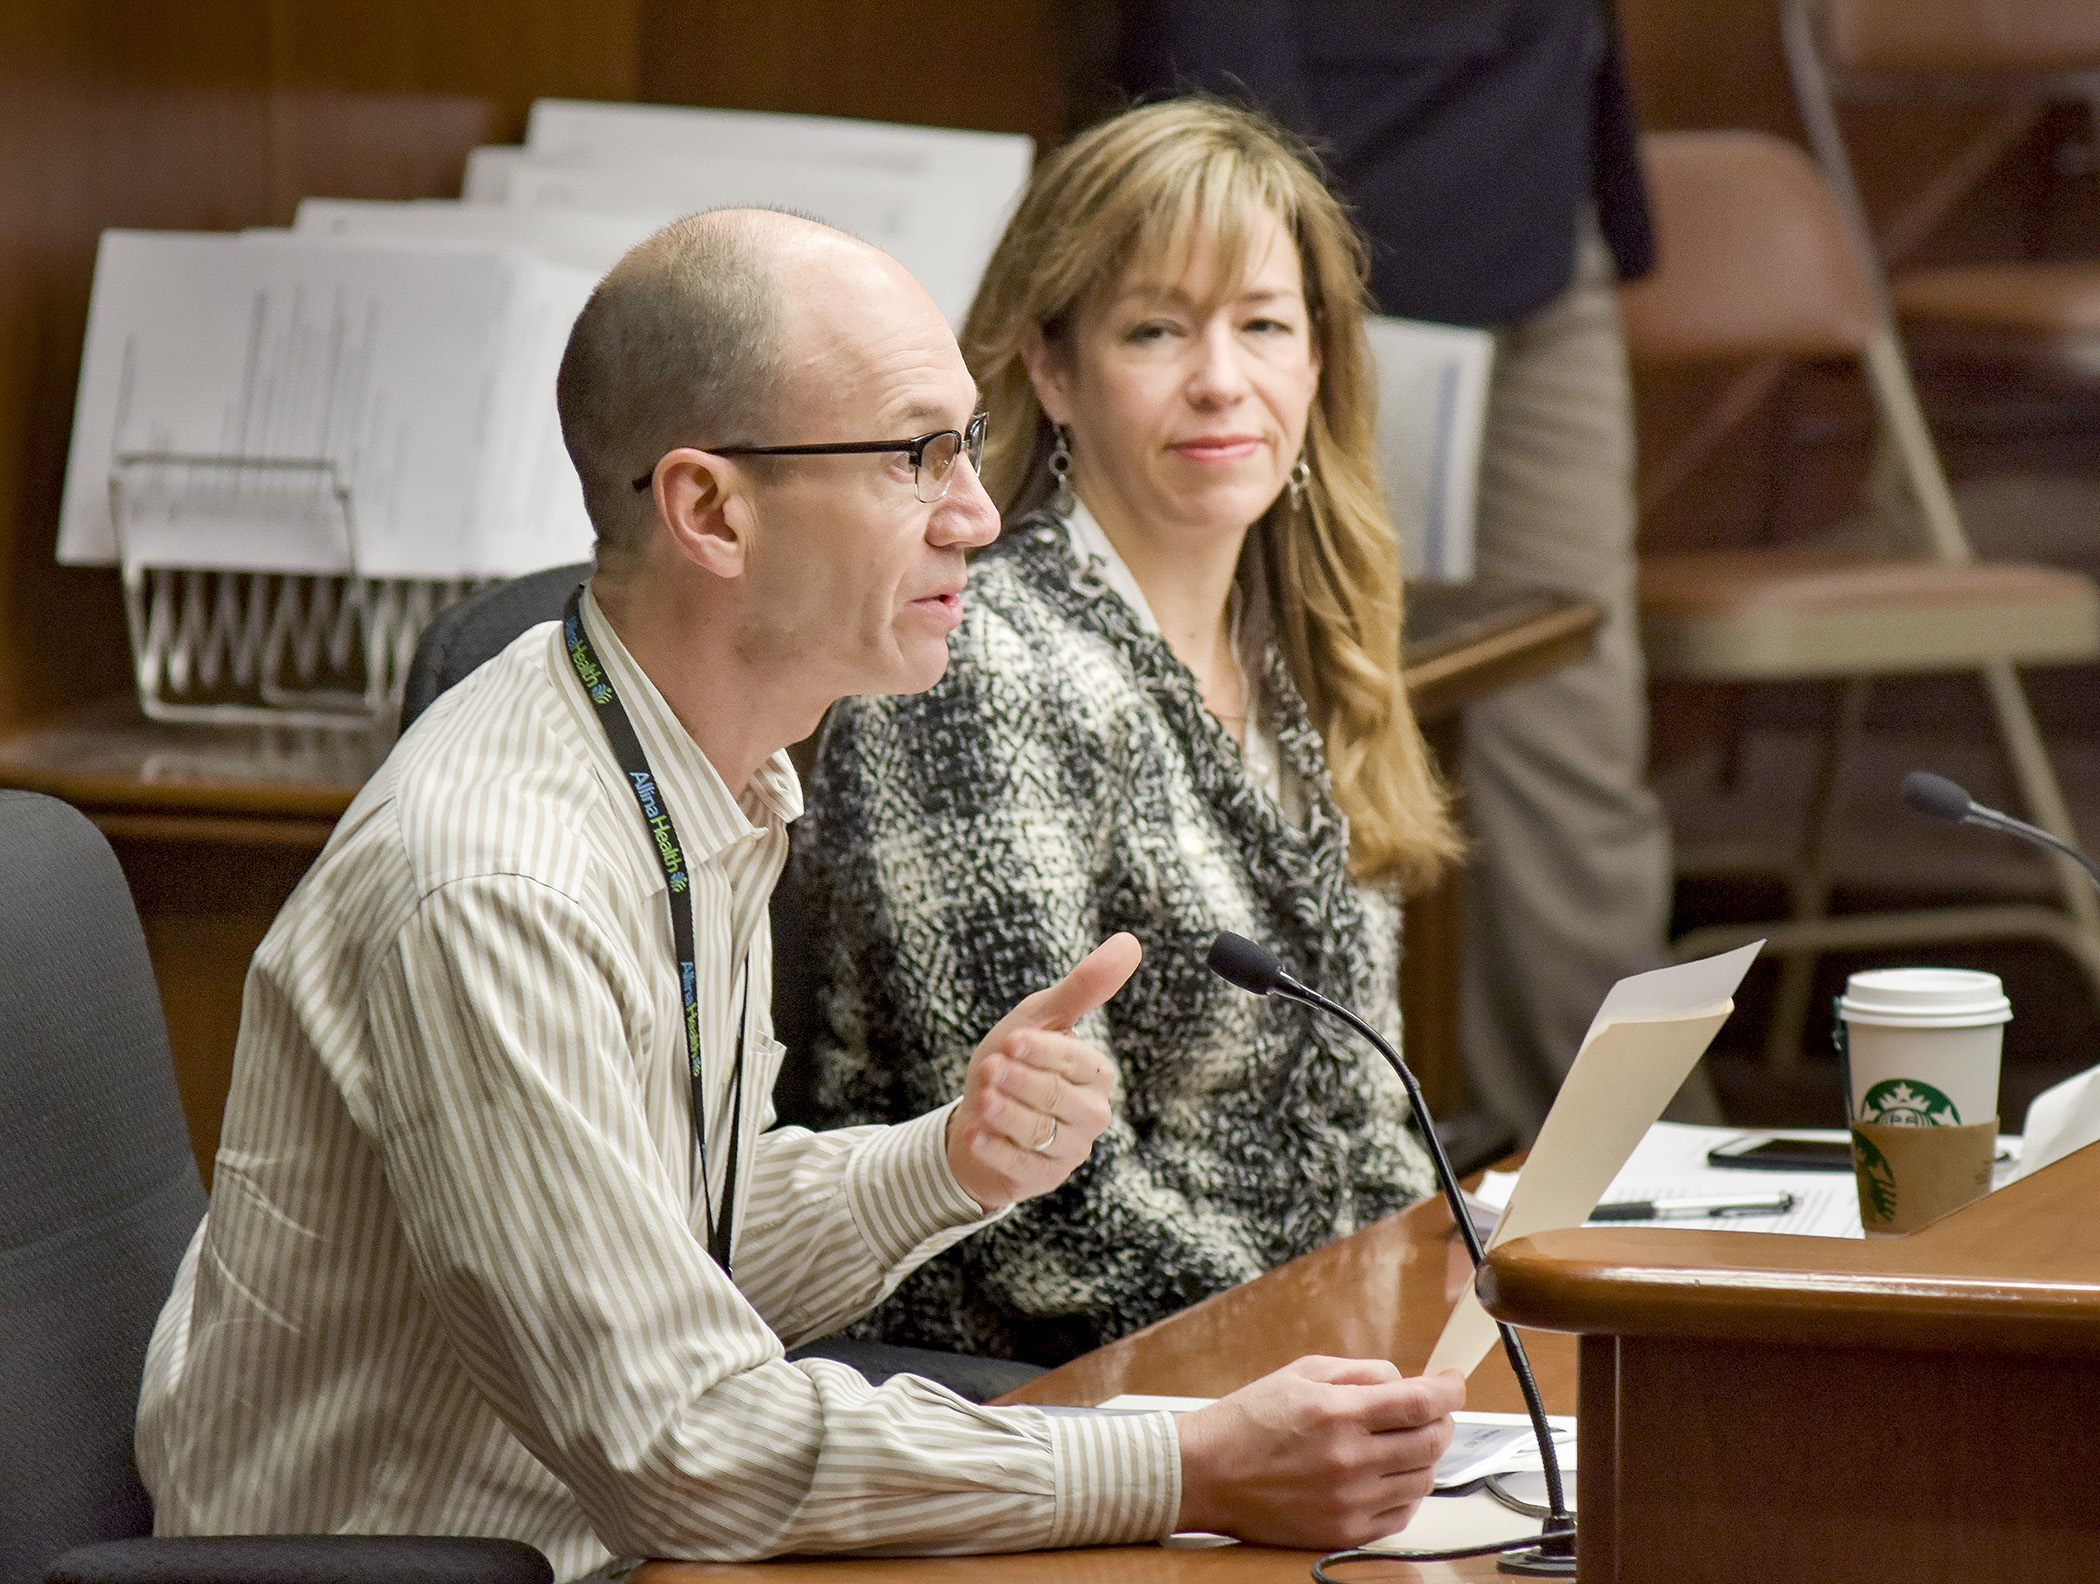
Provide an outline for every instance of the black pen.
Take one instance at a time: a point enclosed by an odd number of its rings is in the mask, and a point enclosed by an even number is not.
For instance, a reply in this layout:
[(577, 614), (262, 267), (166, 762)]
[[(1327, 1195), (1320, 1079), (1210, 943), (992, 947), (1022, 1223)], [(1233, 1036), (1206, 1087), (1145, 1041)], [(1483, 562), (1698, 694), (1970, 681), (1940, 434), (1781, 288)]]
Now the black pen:
[(1737, 1197), (1694, 1198), (1654, 1201), (1626, 1201), (1597, 1205), (1588, 1219), (1592, 1221), (1650, 1221), (1783, 1215), (1791, 1211), (1797, 1201), (1792, 1193), (1781, 1194), (1748, 1201)]

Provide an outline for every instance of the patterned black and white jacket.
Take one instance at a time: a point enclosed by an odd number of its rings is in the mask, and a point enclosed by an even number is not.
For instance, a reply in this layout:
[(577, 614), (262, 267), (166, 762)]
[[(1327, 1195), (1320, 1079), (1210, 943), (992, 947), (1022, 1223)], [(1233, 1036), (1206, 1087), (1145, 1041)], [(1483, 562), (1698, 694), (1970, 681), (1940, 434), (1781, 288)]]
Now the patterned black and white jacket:
[(1309, 793), (1302, 829), (1250, 781), (1235, 743), (1203, 706), (1193, 674), (1076, 558), (1061, 525), (1024, 520), (977, 560), (946, 678), (921, 696), (842, 700), (826, 725), (786, 884), (803, 916), (823, 923), (816, 1105), (824, 1125), (906, 1120), (957, 1095), (974, 1045), (1021, 997), (1057, 979), (1110, 932), (1131, 930), (1146, 952), (1132, 983), (1077, 1031), (1115, 1057), (1121, 1074), (1113, 1124), (1061, 1190), (1027, 1203), (917, 1271), (855, 1334), (882, 1340), (1053, 1364), (1150, 1323), (1417, 1200), (1434, 1185), (1397, 1077), (1348, 1033), (1280, 997), (1252, 998), (1209, 972), (1203, 958), (1223, 928), (1269, 943), (1297, 977), (1360, 1009), (1397, 1042), (1398, 901), (1347, 877), (1347, 827), (1328, 796), (1322, 747), (1277, 650), (1260, 660), (1263, 707), (1283, 763)]

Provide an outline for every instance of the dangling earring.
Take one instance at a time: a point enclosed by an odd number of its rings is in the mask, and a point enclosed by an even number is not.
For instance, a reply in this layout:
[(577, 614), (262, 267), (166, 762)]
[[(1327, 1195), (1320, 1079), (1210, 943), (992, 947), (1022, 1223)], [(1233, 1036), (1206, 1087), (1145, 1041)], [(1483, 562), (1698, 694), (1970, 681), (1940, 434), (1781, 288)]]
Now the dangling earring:
[(1295, 511), (1303, 509), (1308, 484), (1311, 478), (1311, 468), (1303, 451), (1289, 472), (1287, 490), (1291, 508)]
[(1060, 519), (1068, 518), (1075, 508), (1076, 498), (1070, 482), (1071, 456), (1069, 431), (1062, 425), (1053, 425), (1053, 448), (1047, 463), (1055, 482), (1048, 506), (1049, 513)]

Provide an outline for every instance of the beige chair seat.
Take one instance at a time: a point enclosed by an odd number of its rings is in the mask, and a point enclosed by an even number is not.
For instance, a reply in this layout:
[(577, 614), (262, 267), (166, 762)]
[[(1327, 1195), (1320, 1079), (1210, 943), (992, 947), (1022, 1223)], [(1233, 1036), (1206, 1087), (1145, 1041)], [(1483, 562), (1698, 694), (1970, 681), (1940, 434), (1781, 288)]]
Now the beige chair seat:
[(1955, 563), (1804, 549), (1657, 552), (1641, 558), (1638, 589), (1644, 647), (1656, 675), (1712, 680), (1752, 680), (1833, 675), (1879, 675), (1965, 669), (1996, 661), (2022, 666), (2088, 660), (2100, 652), (2100, 591), (2081, 573), (2008, 562)]
[(1889, 283), (1894, 303), (1901, 317), (1911, 323), (1985, 326), (2031, 334), (2100, 336), (2100, 261), (1983, 264), (1907, 271)]

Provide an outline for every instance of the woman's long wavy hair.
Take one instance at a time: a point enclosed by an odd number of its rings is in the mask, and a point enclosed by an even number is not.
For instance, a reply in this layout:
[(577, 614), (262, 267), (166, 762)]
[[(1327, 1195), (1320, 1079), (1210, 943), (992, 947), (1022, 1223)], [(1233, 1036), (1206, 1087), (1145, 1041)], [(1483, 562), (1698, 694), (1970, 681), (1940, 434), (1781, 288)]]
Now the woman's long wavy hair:
[(1056, 348), (1077, 316), (1137, 263), (1179, 275), (1198, 237), (1219, 250), (1228, 280), (1243, 272), (1261, 214), (1274, 214), (1297, 243), (1321, 370), (1304, 440), (1310, 477), (1299, 506), (1284, 491), (1253, 527), (1245, 554), (1263, 556), (1278, 634), (1290, 671), (1324, 738), (1335, 803), (1349, 820), (1351, 869), (1359, 878), (1423, 889), (1459, 849), (1446, 798), (1407, 702), (1400, 672), (1401, 594), (1396, 537), (1385, 507), (1375, 460), (1375, 393), (1364, 332), (1366, 249), (1339, 202), (1288, 137), (1259, 114), (1197, 96), (1132, 109), (1078, 136), (1038, 168), (988, 267), (961, 334), (962, 348), (991, 415), (983, 468), (985, 485), (1009, 522), (1044, 503), (1051, 491), (1051, 428), (1028, 377), (1021, 346), (1033, 326)]

